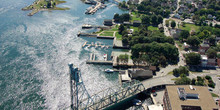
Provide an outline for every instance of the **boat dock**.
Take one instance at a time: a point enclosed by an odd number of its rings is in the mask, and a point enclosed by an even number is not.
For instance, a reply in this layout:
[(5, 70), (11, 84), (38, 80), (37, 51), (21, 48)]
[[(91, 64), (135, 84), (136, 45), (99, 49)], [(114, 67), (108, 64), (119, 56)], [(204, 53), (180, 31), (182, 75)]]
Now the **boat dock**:
[(90, 56), (89, 60), (86, 61), (86, 64), (98, 64), (107, 65), (111, 65), (114, 63), (110, 60), (95, 60), (96, 58), (94, 53), (91, 53)]
[(87, 33), (78, 32), (77, 36), (80, 37), (95, 37), (101, 39), (114, 39), (116, 37), (110, 36), (99, 36), (95, 34)]
[(91, 44), (88, 44), (88, 42), (85, 42), (82, 46), (83, 48), (87, 46), (89, 49), (89, 47), (93, 47), (98, 48), (99, 47), (104, 48), (108, 48), (113, 46), (105, 45), (100, 43), (96, 43), (92, 42)]
[(83, 26), (82, 24), (82, 29), (98, 28), (106, 30), (104, 29), (110, 29), (110, 27), (106, 26), (95, 25), (85, 24)]

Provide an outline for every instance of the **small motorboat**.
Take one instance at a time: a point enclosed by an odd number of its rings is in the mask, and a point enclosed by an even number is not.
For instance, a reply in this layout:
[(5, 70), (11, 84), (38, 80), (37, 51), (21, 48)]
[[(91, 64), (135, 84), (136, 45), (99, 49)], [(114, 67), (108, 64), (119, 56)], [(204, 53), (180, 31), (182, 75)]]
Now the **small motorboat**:
[(115, 71), (112, 69), (108, 69), (110, 68), (104, 70), (106, 71), (104, 72), (109, 73), (113, 73)]

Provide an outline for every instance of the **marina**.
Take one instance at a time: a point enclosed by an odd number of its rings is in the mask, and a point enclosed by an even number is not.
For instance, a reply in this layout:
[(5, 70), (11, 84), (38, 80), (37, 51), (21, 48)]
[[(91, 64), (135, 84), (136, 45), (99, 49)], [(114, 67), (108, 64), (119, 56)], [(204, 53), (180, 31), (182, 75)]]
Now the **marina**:
[[(85, 15), (86, 14), (94, 14), (98, 9), (102, 9), (106, 8), (106, 5), (104, 4), (99, 1), (91, 1), (94, 2), (95, 6), (94, 5), (86, 9)], [(87, 2), (88, 2), (88, 1), (87, 0)]]

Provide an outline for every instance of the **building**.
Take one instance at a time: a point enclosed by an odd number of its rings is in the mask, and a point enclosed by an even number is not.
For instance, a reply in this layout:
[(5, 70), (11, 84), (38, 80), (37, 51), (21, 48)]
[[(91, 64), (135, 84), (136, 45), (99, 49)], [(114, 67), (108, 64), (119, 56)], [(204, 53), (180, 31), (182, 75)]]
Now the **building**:
[(210, 47), (209, 44), (203, 43), (201, 45), (200, 43), (199, 52), (201, 54), (205, 54), (206, 52), (209, 48)]
[(153, 72), (150, 70), (145, 70), (133, 69), (135, 70), (131, 69), (129, 70), (128, 71), (129, 75), (131, 78), (132, 79), (138, 79), (139, 80), (151, 78), (153, 77)]
[(120, 74), (120, 78), (122, 82), (129, 81), (133, 80), (131, 79), (136, 79), (141, 80), (151, 78), (153, 77), (153, 72), (149, 70), (137, 69), (129, 69), (125, 71), (121, 71)]
[(166, 86), (165, 93), (164, 91), (163, 104), (164, 110), (218, 110), (214, 100), (213, 100), (212, 96), (208, 90), (209, 89), (205, 86), (201, 86), (183, 85), (169, 85), (171, 86)]
[(112, 26), (113, 24), (113, 23), (112, 19), (105, 19), (103, 24), (107, 26)]
[(139, 27), (141, 25), (141, 21), (133, 21), (133, 26), (135, 27)]

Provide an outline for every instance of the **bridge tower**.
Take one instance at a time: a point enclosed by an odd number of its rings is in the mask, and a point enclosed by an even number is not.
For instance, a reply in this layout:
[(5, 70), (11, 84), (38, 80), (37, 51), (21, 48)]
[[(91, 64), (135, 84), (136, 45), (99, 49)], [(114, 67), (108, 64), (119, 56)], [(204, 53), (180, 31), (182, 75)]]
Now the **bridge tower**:
[[(71, 103), (71, 110), (77, 110), (81, 108), (85, 108), (86, 107), (93, 102), (90, 96), (83, 83), (83, 80), (82, 79), (80, 70), (71, 63), (69, 64), (68, 64), (70, 71), (70, 87)], [(88, 99), (86, 101), (82, 100), (84, 99)]]

